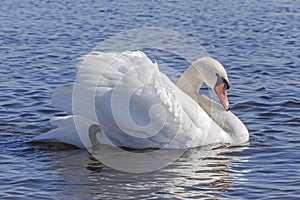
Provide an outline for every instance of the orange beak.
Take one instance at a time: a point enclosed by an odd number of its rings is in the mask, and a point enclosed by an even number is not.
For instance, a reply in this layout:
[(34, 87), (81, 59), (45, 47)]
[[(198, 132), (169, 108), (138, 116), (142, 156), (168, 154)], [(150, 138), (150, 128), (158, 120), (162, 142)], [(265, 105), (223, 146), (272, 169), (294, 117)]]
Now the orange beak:
[(227, 92), (226, 88), (225, 83), (223, 83), (221, 84), (217, 86), (216, 85), (214, 89), (221, 103), (227, 112), (230, 108), (227, 96)]

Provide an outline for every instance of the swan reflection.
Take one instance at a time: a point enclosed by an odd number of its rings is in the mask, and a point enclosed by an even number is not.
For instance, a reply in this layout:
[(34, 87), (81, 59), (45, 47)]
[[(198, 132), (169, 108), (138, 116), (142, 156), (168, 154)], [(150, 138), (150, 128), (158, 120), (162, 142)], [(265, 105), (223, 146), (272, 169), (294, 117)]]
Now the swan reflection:
[[(237, 182), (243, 182), (247, 181), (242, 177), (250, 171), (240, 169), (238, 173), (234, 168), (244, 162), (248, 162), (248, 157), (244, 156), (241, 152), (249, 147), (223, 147), (212, 149), (209, 147), (202, 147), (188, 150), (175, 162), (169, 166), (155, 172), (139, 174), (126, 173), (112, 169), (100, 162), (91, 154), (87, 155), (86, 151), (78, 150), (74, 153), (70, 152), (71, 155), (63, 156), (57, 161), (56, 166), (61, 169), (61, 174), (65, 180), (74, 184), (74, 187), (63, 188), (78, 197), (89, 197), (99, 199), (107, 198), (122, 199), (132, 197), (140, 199), (145, 198), (157, 197), (162, 198), (185, 198), (189, 197), (194, 198), (217, 198), (230, 188)], [(119, 160), (119, 155), (110, 155), (112, 160)], [(80, 155), (77, 151), (81, 151)]]

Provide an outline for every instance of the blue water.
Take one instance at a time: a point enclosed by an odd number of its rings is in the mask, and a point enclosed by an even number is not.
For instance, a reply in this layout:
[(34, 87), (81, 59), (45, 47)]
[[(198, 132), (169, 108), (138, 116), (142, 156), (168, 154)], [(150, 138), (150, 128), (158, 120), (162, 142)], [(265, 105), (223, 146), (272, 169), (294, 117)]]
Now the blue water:
[[(244, 1), (150, 1), (96, 1), (92, 0), (64, 1), (2, 0), (0, 7), (0, 162), (0, 199), (126, 199), (181, 199), (185, 198), (230, 199), (297, 199), (300, 195), (300, 104), (299, 81), (300, 45), (299, 41), (300, 25), (300, 3), (294, 0)], [(55, 88), (73, 83), (76, 73), (76, 65), (80, 56), (89, 52), (102, 41), (113, 35), (131, 29), (151, 26), (171, 29), (183, 33), (197, 41), (214, 57), (221, 61), (227, 69), (232, 85), (229, 94), (232, 110), (248, 127), (251, 137), (250, 145), (246, 147), (222, 148), (213, 150), (211, 155), (204, 159), (199, 156), (199, 149), (191, 149), (173, 164), (161, 170), (141, 175), (123, 173), (109, 168), (90, 157), (87, 151), (65, 147), (33, 145), (25, 143), (35, 136), (54, 128), (48, 120), (53, 116), (60, 116), (66, 114), (51, 107), (50, 97)]]

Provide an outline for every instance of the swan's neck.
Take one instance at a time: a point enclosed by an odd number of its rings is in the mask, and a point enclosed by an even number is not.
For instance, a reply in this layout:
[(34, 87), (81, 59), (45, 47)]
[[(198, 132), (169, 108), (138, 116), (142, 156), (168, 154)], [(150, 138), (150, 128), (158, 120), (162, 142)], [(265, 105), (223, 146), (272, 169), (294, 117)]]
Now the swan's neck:
[(176, 84), (180, 89), (191, 97), (196, 100), (198, 94), (203, 82), (202, 78), (200, 76), (199, 72), (192, 66), (190, 66), (181, 76), (177, 82)]

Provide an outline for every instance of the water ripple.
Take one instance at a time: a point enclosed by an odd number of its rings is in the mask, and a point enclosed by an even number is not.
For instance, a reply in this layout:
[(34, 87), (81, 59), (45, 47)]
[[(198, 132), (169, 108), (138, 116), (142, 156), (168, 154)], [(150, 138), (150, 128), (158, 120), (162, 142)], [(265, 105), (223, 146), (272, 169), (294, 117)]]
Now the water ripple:
[[(300, 7), (297, 1), (288, 0), (283, 3), (275, 0), (267, 1), (205, 1), (196, 3), (191, 1), (141, 1), (133, 3), (129, 1), (102, 1), (86, 0), (58, 2), (50, 1), (32, 1), (2, 0), (0, 10), (0, 81), (0, 159), (0, 199), (106, 199), (184, 199), (188, 198), (219, 199), (285, 199), (297, 199), (300, 195), (299, 181), (300, 167), (299, 159), (300, 145), (299, 126), (300, 122), (299, 67), (300, 52), (299, 39), (299, 20)], [(60, 144), (53, 144), (33, 146), (26, 143), (30, 138), (54, 128), (49, 121), (52, 116), (60, 116), (67, 114), (50, 107), (50, 101), (54, 88), (73, 83), (75, 75), (77, 59), (110, 36), (128, 29), (155, 26), (181, 31), (197, 41), (214, 57), (221, 61), (227, 69), (232, 86), (228, 93), (233, 112), (243, 120), (251, 133), (250, 147), (223, 148), (212, 150), (212, 155), (202, 158), (200, 149), (191, 150), (172, 165), (162, 170), (148, 174), (135, 175), (122, 173), (109, 168), (95, 160), (84, 151)], [(162, 64), (170, 64), (182, 72), (188, 63), (176, 55), (167, 55), (159, 60)], [(178, 78), (178, 74), (166, 71), (173, 81)]]

